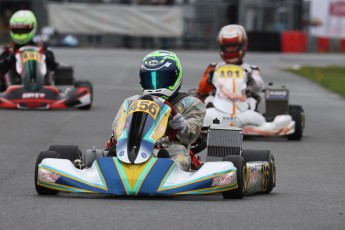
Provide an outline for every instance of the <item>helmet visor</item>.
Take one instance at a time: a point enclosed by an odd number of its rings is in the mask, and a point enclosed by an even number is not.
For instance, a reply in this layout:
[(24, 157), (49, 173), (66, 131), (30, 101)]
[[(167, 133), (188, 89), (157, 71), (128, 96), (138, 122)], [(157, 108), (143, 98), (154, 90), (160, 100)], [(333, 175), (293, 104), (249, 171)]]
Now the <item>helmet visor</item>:
[(178, 77), (175, 71), (149, 71), (145, 72), (141, 72), (140, 75), (141, 84), (144, 90), (151, 90), (163, 88), (169, 88), (169, 87), (174, 85)]
[(33, 29), (33, 27), (31, 26), (11, 26), (11, 28), (10, 29), (13, 34), (23, 34), (30, 33)]
[(222, 52), (230, 52), (228, 53), (236, 52), (240, 51), (243, 47), (243, 44), (239, 43), (232, 43), (234, 44), (230, 44), (220, 45), (220, 48)]

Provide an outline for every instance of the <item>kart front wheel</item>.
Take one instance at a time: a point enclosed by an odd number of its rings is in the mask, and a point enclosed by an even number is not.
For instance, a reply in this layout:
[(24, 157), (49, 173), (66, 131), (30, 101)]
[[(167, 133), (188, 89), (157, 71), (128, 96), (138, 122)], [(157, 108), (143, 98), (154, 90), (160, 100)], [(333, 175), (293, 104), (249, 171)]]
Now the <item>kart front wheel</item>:
[(49, 158), (61, 158), (59, 154), (57, 152), (53, 151), (41, 151), (36, 160), (35, 169), (35, 188), (38, 194), (41, 195), (55, 195), (59, 192), (58, 191), (50, 189), (46, 187), (42, 186), (38, 184), (38, 166), (44, 159)]
[(70, 145), (52, 145), (49, 147), (49, 151), (54, 151), (58, 153), (59, 153), (61, 159), (67, 159), (71, 161), (72, 163), (77, 159), (81, 159), (82, 154), (81, 151), (78, 146)]
[(266, 179), (266, 185), (267, 183), (266, 189), (263, 193), (270, 193), (276, 185), (276, 171), (275, 160), (273, 154), (268, 150), (243, 150), (242, 153), (243, 158), (245, 159), (248, 164), (248, 162), (259, 161), (265, 161), (269, 163), (268, 174), (269, 174)]
[(301, 138), (302, 138), (305, 125), (305, 116), (304, 111), (302, 107), (298, 105), (289, 105), (289, 114), (295, 122), (295, 132), (287, 136), (287, 139), (290, 140), (301, 140)]
[(245, 159), (241, 156), (237, 155), (229, 155), (225, 157), (224, 157), (223, 161), (229, 161), (233, 163), (237, 170), (236, 173), (237, 178), (238, 188), (233, 190), (227, 191), (222, 193), (224, 199), (242, 199), (244, 195), (246, 190), (246, 186), (245, 182), (247, 181), (247, 176), (246, 163)]

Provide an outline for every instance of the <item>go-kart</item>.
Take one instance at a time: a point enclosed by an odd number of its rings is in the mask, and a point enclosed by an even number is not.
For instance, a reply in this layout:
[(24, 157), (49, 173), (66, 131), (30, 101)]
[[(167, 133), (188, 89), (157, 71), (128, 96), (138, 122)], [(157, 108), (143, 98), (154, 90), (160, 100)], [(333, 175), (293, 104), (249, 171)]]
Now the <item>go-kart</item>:
[(7, 88), (4, 92), (0, 93), (0, 108), (11, 109), (56, 109), (77, 108), (83, 110), (87, 110), (91, 108), (93, 97), (93, 89), (92, 84), (88, 81), (75, 81), (73, 77), (73, 70), (70, 66), (60, 65), (54, 74), (47, 70), (47, 68), (44, 54), (40, 48), (33, 46), (25, 46), (20, 48), (15, 55), (16, 61), (16, 71), (12, 70), (7, 73), (5, 77)]
[[(265, 112), (261, 113), (258, 104), (257, 104), (261, 97), (260, 95), (251, 95), (247, 92), (246, 98), (241, 99), (246, 87), (246, 76), (245, 71), (239, 66), (226, 64), (218, 67), (215, 71), (213, 77), (213, 84), (215, 87), (213, 94), (203, 99), (207, 107), (207, 111), (204, 123), (205, 126), (209, 126), (215, 119), (221, 124), (239, 127), (246, 136), (283, 136), (290, 140), (300, 140), (303, 135), (305, 120), (304, 112), (302, 107), (298, 105), (289, 105), (289, 90), (284, 86), (276, 87), (271, 83), (263, 90), (264, 96)], [(195, 90), (191, 90), (190, 93), (195, 94)]]
[[(260, 193), (270, 193), (275, 186), (275, 163), (274, 158), (270, 151), (242, 150), (241, 146), (242, 140), (242, 133), (240, 129), (216, 125), (212, 126), (202, 134), (191, 150), (192, 164), (190, 170), (184, 171), (179, 166), (164, 150), (162, 140), (166, 140), (176, 137), (176, 131), (167, 132), (169, 116), (176, 114), (175, 109), (164, 99), (145, 95), (131, 102), (124, 102), (123, 109), (116, 131), (117, 141), (115, 150), (89, 149), (83, 152), (76, 146), (66, 145), (51, 145), (47, 151), (43, 151), (38, 155), (35, 167), (35, 185), (37, 193), (41, 195), (55, 195), (60, 192), (75, 193), (93, 193), (123, 196), (167, 196), (209, 194), (222, 193), (224, 198), (242, 198), (245, 194)], [(207, 138), (207, 151), (210, 156), (223, 157), (223, 161), (215, 162), (200, 162), (197, 156), (193, 151), (202, 151), (205, 138)]]

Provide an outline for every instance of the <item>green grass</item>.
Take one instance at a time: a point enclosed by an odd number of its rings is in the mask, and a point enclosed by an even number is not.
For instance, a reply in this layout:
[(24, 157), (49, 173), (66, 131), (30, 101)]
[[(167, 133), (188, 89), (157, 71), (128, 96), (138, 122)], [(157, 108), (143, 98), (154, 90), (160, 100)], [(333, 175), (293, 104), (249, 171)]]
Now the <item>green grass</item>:
[(320, 67), (306, 66), (302, 66), (299, 68), (291, 68), (287, 69), (288, 71), (309, 79), (319, 84), (325, 88), (340, 95), (344, 98), (345, 98), (345, 66), (332, 66)]

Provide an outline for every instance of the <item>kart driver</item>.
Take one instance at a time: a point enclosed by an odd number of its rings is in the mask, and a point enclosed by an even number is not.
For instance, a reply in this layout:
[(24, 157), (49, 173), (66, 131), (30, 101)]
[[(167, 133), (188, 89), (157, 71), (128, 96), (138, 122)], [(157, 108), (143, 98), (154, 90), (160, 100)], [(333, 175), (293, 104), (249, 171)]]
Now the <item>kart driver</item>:
[[(198, 93), (201, 97), (206, 96), (205, 101), (207, 109), (203, 125), (208, 126), (213, 123), (214, 119), (218, 119), (222, 124), (235, 126), (241, 128), (243, 132), (247, 133), (265, 135), (272, 135), (280, 133), (290, 129), (294, 124), (290, 115), (282, 115), (276, 116), (272, 122), (267, 122), (264, 116), (257, 112), (257, 105), (260, 100), (259, 93), (264, 89), (264, 83), (261, 77), (258, 67), (247, 64), (243, 62), (243, 58), (246, 52), (248, 43), (245, 29), (239, 25), (226, 25), (220, 31), (217, 40), (220, 48), (220, 52), (223, 62), (215, 63), (208, 66), (199, 85)], [(245, 78), (232, 76), (229, 78), (220, 77), (218, 71), (230, 64), (241, 67), (244, 71)], [(210, 91), (213, 94), (209, 95)]]
[[(10, 81), (11, 84), (20, 84), (20, 78), (16, 72), (15, 63), (15, 54), (18, 49), (24, 46), (37, 46), (44, 50), (43, 51), (46, 57), (46, 62), (47, 68), (51, 71), (55, 71), (57, 67), (58, 63), (55, 62), (55, 58), (53, 53), (46, 45), (33, 42), (34, 37), (36, 32), (37, 24), (36, 18), (32, 11), (28, 10), (21, 10), (14, 13), (10, 19), (9, 23), (10, 27), (10, 34), (12, 41), (9, 45), (4, 47), (2, 52), (0, 55), (0, 92), (6, 90), (7, 86), (6, 81)], [(5, 75), (8, 71), (10, 78), (5, 80)]]
[[(176, 109), (177, 113), (169, 122), (171, 128), (178, 131), (175, 139), (166, 143), (166, 149), (172, 159), (185, 171), (189, 170), (191, 166), (191, 161), (188, 148), (189, 145), (195, 142), (199, 135), (203, 122), (206, 111), (205, 105), (200, 100), (185, 93), (179, 92), (182, 83), (183, 73), (182, 67), (178, 58), (175, 53), (161, 50), (151, 52), (145, 56), (141, 63), (139, 74), (141, 87), (144, 95), (151, 95), (158, 96), (167, 100)], [(121, 107), (112, 123), (113, 137), (107, 144), (107, 150), (116, 143), (116, 133), (115, 131), (123, 108)], [(124, 100), (132, 101), (141, 96), (136, 95)]]
[[(264, 89), (264, 84), (258, 67), (243, 62), (243, 59), (246, 53), (248, 44), (247, 34), (243, 26), (234, 24), (233, 24), (222, 27), (218, 35), (217, 41), (220, 50), (219, 53), (224, 62), (214, 63), (210, 64), (205, 71), (202, 79), (199, 84), (199, 87), (197, 93), (199, 97), (204, 99), (212, 93), (214, 93), (214, 87), (212, 83), (214, 72), (217, 67), (222, 65), (227, 64), (237, 65), (244, 69), (245, 73), (247, 77), (246, 87), (247, 101), (249, 105), (252, 110), (256, 110), (257, 105), (260, 101), (260, 97), (258, 94)], [(212, 100), (212, 96), (206, 101), (209, 102)]]

